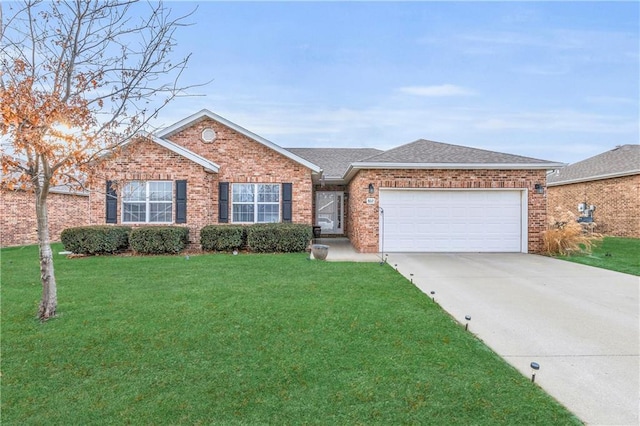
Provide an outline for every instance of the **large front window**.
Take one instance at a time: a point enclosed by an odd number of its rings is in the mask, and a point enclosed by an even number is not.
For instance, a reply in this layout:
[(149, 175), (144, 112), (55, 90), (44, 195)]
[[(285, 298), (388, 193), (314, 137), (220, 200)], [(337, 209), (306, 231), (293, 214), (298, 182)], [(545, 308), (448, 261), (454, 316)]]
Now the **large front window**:
[(173, 186), (171, 181), (133, 181), (125, 184), (123, 188), (122, 207), (123, 223), (171, 223), (173, 219), (172, 215), (173, 207)]
[(280, 184), (233, 184), (232, 189), (232, 218), (233, 222), (248, 223), (265, 223), (280, 222), (280, 217), (279, 213), (280, 209)]

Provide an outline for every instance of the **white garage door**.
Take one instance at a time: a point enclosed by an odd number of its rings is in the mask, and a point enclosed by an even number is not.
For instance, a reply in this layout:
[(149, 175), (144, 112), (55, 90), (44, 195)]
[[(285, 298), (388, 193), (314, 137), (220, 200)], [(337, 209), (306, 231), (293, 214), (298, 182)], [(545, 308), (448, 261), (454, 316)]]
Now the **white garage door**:
[(521, 252), (526, 246), (526, 223), (523, 224), (524, 195), (523, 191), (447, 190), (397, 190), (380, 188), (380, 205), (383, 210), (380, 223), (381, 239), (381, 250), (389, 252)]

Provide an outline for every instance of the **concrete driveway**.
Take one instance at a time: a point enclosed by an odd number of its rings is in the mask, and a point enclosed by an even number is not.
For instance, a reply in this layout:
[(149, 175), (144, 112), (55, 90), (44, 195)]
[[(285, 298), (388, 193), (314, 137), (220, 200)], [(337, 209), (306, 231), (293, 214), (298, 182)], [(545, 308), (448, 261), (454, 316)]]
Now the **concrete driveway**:
[(587, 424), (608, 425), (639, 425), (640, 380), (639, 295), (640, 278), (633, 276), (539, 256), (524, 254), (388, 254), (388, 261), (430, 297), (435, 290), (435, 300), (457, 320), (465, 324), (464, 315), (470, 315), (469, 330), (525, 375), (531, 377), (530, 362), (535, 361), (541, 366), (535, 377), (537, 383)]

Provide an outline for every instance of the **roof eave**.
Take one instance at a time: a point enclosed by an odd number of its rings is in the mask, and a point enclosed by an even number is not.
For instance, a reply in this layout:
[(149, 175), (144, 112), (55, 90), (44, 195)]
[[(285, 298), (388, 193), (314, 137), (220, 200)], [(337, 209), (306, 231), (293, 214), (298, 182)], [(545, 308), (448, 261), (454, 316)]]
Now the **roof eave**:
[(148, 138), (155, 143), (202, 166), (208, 173), (218, 173), (220, 168), (219, 165), (187, 149), (179, 145), (164, 139), (149, 134)]
[(154, 133), (156, 137), (163, 139), (187, 127), (196, 121), (206, 118), (210, 119), (230, 128), (239, 133), (263, 145), (296, 162), (306, 167), (315, 173), (321, 173), (320, 167), (300, 157), (272, 142), (234, 123), (206, 109), (204, 109), (166, 128)]
[(314, 183), (318, 183), (322, 185), (344, 185), (348, 182), (346, 180), (341, 177), (327, 177), (321, 176), (315, 180), (314, 179)]
[(78, 190), (78, 191), (70, 189), (64, 189), (52, 188), (48, 191), (51, 193), (78, 196), (87, 197), (91, 194), (87, 191), (83, 190)]
[(567, 164), (551, 162), (539, 163), (407, 163), (385, 162), (356, 162), (351, 164), (345, 173), (344, 180), (349, 181), (358, 170), (371, 169), (398, 169), (402, 170), (411, 169), (442, 170), (487, 170), (551, 170), (561, 168)]
[(579, 178), (563, 180), (552, 182), (547, 181), (547, 186), (558, 186), (570, 184), (586, 182), (598, 180), (610, 179), (614, 178), (630, 176), (640, 174), (640, 169), (635, 169), (637, 170), (633, 170), (622, 172), (606, 174)]

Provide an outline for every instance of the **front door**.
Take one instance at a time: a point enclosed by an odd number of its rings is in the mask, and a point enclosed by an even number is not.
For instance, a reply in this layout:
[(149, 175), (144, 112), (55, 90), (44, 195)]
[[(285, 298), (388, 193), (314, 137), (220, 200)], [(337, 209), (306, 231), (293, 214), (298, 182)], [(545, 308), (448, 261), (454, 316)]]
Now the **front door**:
[(316, 194), (316, 225), (321, 227), (322, 234), (343, 234), (343, 206), (344, 193), (339, 191), (318, 191)]

